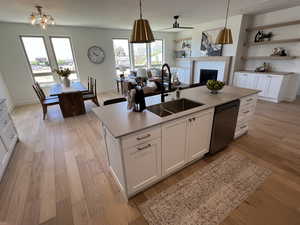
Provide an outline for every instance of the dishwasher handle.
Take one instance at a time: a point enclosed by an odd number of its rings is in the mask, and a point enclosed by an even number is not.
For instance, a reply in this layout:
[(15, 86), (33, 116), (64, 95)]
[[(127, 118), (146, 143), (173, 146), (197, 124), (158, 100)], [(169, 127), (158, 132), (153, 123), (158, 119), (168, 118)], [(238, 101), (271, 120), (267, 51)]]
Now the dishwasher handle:
[(230, 108), (236, 107), (238, 108), (240, 104), (240, 100), (234, 100), (234, 101), (218, 106), (215, 108), (215, 113), (221, 112), (226, 110)]

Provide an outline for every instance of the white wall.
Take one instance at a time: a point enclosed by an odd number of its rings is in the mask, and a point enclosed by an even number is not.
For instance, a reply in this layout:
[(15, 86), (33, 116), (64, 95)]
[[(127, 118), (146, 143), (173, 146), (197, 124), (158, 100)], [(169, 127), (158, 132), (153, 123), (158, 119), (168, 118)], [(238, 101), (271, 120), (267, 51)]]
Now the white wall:
[(9, 111), (11, 111), (12, 110), (14, 106), (11, 99), (10, 93), (9, 93), (5, 82), (2, 76), (1, 71), (0, 74), (0, 99), (3, 98), (7, 99), (6, 100), (6, 103), (8, 107)]
[[(50, 45), (48, 36), (67, 36), (71, 37), (79, 72), (80, 79), (85, 83), (88, 76), (95, 76), (97, 79), (98, 92), (103, 92), (115, 89), (115, 71), (114, 66), (115, 64), (113, 52), (112, 38), (128, 38), (131, 32), (127, 30), (99, 29), (95, 28), (72, 27), (60, 26), (49, 27), (47, 31), (43, 31), (38, 27), (27, 24), (0, 23), (0, 68), (15, 105), (29, 104), (35, 102), (36, 98), (32, 89), (32, 78), (19, 37), (19, 35), (43, 35), (49, 47)], [(167, 63), (174, 64), (173, 54), (175, 34), (171, 33), (154, 33), (155, 38), (165, 40), (165, 60)], [(90, 63), (87, 57), (87, 49), (93, 45), (98, 45), (102, 47), (106, 55), (105, 61), (101, 64), (97, 65)], [(50, 64), (54, 62), (53, 52), (49, 51)]]
[[(225, 56), (232, 56), (231, 73), (237, 68), (240, 62), (239, 58), (234, 57), (240, 54), (241, 49), (242, 51), (240, 39), (241, 34), (242, 26), (244, 26), (245, 16), (243, 15), (239, 15), (228, 18), (228, 27), (231, 28), (232, 33), (233, 37), (233, 45), (224, 45), (222, 55)], [(192, 37), (192, 57), (200, 57), (201, 55), (200, 49), (202, 36), (202, 32), (208, 30), (220, 28), (224, 27), (224, 20), (217, 20), (201, 24), (191, 31), (185, 31), (177, 33), (176, 39), (188, 37)]]
[[(265, 25), (296, 20), (300, 20), (300, 16), (299, 12), (300, 10), (300, 6), (291, 8), (272, 12), (254, 16), (251, 22), (251, 26)], [(293, 60), (282, 61), (254, 60), (247, 60), (244, 67), (247, 70), (253, 70), (264, 62), (271, 63), (272, 69), (275, 71), (290, 72), (294, 72), (300, 75), (300, 58)], [(278, 47), (282, 47), (286, 49), (291, 56), (300, 56), (300, 43), (299, 42), (295, 43), (287, 43), (276, 45), (269, 45), (253, 46), (248, 48), (247, 56), (267, 56), (271, 54), (273, 48)], [(266, 30), (266, 32), (272, 31), (274, 35), (274, 40), (281, 39), (300, 38), (300, 25), (294, 25), (285, 27), (273, 28), (269, 30)], [(256, 32), (251, 32), (249, 40), (253, 42)], [(298, 94), (300, 94), (300, 83), (299, 88)]]

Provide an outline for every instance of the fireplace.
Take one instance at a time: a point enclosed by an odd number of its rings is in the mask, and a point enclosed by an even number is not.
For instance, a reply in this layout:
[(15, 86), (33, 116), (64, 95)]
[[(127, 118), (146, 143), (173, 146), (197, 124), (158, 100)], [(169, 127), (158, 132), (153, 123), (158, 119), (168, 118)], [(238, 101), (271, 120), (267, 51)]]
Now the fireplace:
[(206, 85), (207, 81), (210, 80), (217, 80), (218, 74), (218, 70), (210, 69), (200, 69), (200, 79), (199, 81), (200, 85)]

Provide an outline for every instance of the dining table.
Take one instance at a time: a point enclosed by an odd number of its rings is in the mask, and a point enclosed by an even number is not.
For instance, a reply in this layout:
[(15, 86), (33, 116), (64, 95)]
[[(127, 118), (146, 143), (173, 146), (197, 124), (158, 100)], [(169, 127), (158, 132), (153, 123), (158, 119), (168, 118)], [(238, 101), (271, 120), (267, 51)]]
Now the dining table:
[(62, 84), (58, 83), (54, 84), (50, 87), (49, 94), (51, 96), (57, 96), (59, 99), (59, 104), (64, 118), (84, 114), (86, 113), (83, 96), (83, 94), (88, 92), (88, 89), (80, 82), (71, 82), (70, 87), (66, 87)]

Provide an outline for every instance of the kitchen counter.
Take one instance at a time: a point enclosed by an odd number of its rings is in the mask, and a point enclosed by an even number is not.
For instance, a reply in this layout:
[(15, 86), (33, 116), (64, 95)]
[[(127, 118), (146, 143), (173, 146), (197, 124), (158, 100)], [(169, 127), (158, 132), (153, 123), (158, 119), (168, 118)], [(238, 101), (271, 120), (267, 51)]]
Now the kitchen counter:
[(269, 72), (258, 72), (247, 70), (243, 70), (245, 71), (238, 71), (236, 72), (245, 73), (252, 73), (256, 74), (269, 75), (295, 75), (295, 73), (293, 72), (271, 72), (273, 71)]
[[(202, 86), (200, 87), (190, 88), (181, 91), (181, 98), (186, 98), (204, 104), (204, 105), (165, 117), (160, 117), (153, 113), (147, 110), (141, 113), (132, 111), (127, 109), (127, 102), (118, 103), (112, 105), (104, 106), (93, 109), (94, 112), (100, 120), (115, 138), (117, 138), (157, 125), (194, 113), (207, 109), (250, 95), (258, 93), (258, 90), (247, 89), (230, 86), (226, 86), (216, 95), (210, 93), (206, 86)], [(160, 95), (146, 97), (146, 105), (148, 106), (160, 103)], [(166, 98), (166, 102), (173, 99), (175, 95), (175, 91)]]

